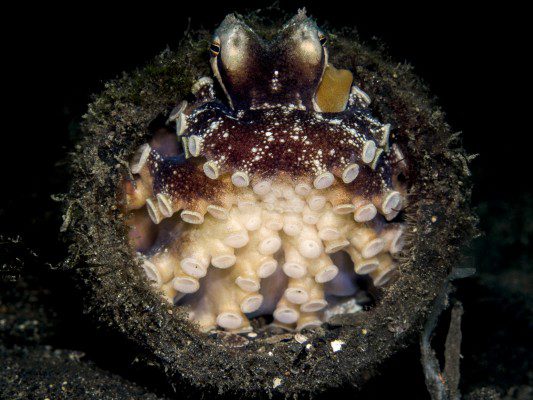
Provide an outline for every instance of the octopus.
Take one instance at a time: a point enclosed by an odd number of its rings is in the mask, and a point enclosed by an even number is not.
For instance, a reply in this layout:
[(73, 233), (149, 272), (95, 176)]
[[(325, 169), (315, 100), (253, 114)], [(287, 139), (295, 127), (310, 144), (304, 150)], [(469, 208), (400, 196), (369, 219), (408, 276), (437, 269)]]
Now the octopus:
[(209, 50), (213, 77), (200, 77), (191, 88), (191, 99), (177, 105), (168, 116), (167, 126), (138, 148), (131, 160), (131, 174), (124, 177), (121, 192), (132, 251), (138, 258), (147, 278), (168, 301), (177, 306), (187, 307), (189, 318), (204, 332), (221, 329), (233, 332), (248, 332), (254, 329), (251, 321), (261, 316), (284, 329), (299, 330), (319, 326), (333, 315), (361, 310), (356, 294), (360, 291), (359, 279), (365, 279), (375, 287), (385, 286), (398, 276), (396, 260), (404, 245), (404, 225), (401, 212), (407, 206), (407, 191), (404, 177), (408, 166), (400, 146), (391, 142), (391, 125), (380, 121), (372, 115), (369, 96), (356, 85), (351, 71), (335, 68), (328, 60), (327, 35), (301, 10), (269, 40), (261, 37), (235, 15), (228, 15), (215, 32)]

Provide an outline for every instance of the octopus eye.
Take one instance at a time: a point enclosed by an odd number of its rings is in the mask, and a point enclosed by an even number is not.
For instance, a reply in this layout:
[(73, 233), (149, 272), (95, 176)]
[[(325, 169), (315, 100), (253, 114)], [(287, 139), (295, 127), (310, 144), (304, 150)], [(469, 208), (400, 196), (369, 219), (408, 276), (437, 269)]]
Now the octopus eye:
[(327, 42), (327, 38), (323, 33), (319, 32), (318, 34), (318, 38), (321, 45), (324, 46)]
[(213, 57), (216, 57), (220, 52), (220, 43), (216, 41), (212, 43), (211, 43), (210, 47), (210, 51)]

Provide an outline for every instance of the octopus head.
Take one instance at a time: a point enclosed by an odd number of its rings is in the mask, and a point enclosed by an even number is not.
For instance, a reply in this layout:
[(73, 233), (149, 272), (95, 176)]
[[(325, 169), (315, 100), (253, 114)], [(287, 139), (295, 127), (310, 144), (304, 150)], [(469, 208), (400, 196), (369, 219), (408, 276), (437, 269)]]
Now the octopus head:
[(312, 109), (313, 99), (327, 63), (326, 37), (318, 28), (315, 22), (306, 16), (302, 10), (284, 26), (272, 40), (263, 39), (242, 21), (232, 14), (226, 17), (215, 33), (210, 48), (212, 69), (224, 89), (231, 105), (236, 109), (243, 109), (271, 104), (294, 104)]
[(288, 329), (301, 329), (319, 325), (335, 314), (359, 311), (368, 288), (383, 286), (397, 274), (395, 258), (402, 249), (404, 229), (400, 214), (407, 201), (406, 183), (399, 177), (409, 172), (401, 148), (389, 140), (390, 126), (372, 116), (367, 95), (355, 85), (350, 71), (335, 69), (328, 61), (325, 36), (304, 12), (299, 12), (270, 40), (263, 39), (234, 15), (228, 16), (216, 31), (210, 48), (213, 73), (226, 93), (227, 99), (216, 99), (213, 79), (202, 77), (191, 89), (195, 97), (193, 103), (183, 102), (170, 114), (168, 130), (141, 146), (131, 163), (133, 178), (124, 179), (124, 207), (130, 216), (128, 222), (133, 250), (138, 253), (147, 276), (172, 304), (189, 307), (189, 317), (205, 331), (221, 328), (232, 331), (258, 329), (261, 325), (255, 317), (261, 316)]

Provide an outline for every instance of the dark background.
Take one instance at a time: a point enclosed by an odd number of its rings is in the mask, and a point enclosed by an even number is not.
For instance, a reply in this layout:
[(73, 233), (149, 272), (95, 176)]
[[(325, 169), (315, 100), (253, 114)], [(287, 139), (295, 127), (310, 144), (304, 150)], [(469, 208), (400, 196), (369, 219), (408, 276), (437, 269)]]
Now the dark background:
[[(521, 10), (503, 6), (472, 9), (450, 3), (416, 5), (354, 2), (350, 5), (330, 2), (280, 2), (282, 8), (294, 13), (303, 4), (322, 26), (326, 21), (333, 26), (356, 26), (362, 41), (375, 44), (376, 36), (392, 57), (400, 63), (408, 62), (436, 96), (454, 130), (462, 131), (463, 145), (470, 154), (480, 154), (471, 165), (474, 188), (473, 203), (480, 217), (481, 235), (466, 252), (479, 274), (459, 285), (458, 297), (466, 304), (463, 326), (463, 393), (487, 386), (516, 397), (530, 386), (533, 375), (529, 359), (531, 326), (533, 199), (529, 137), (533, 134), (526, 107), (530, 106), (528, 68), (530, 47), (524, 45), (527, 26), (521, 19)], [(36, 293), (38, 307), (49, 304), (53, 310), (52, 335), (43, 334), (37, 344), (50, 344), (57, 348), (83, 350), (98, 367), (148, 383), (130, 370), (126, 349), (111, 361), (106, 355), (106, 344), (96, 343), (98, 336), (80, 313), (75, 291), (59, 271), (48, 272), (48, 268), (61, 262), (65, 256), (65, 246), (58, 238), (61, 215), (60, 205), (51, 195), (65, 192), (68, 187), (68, 169), (65, 160), (79, 133), (77, 128), (92, 93), (102, 90), (104, 82), (143, 65), (167, 46), (175, 47), (189, 25), (213, 30), (228, 12), (265, 7), (271, 3), (259, 1), (210, 3), (195, 1), (185, 4), (131, 3), (114, 7), (85, 4), (27, 6), (3, 17), (4, 93), (2, 141), (0, 157), (2, 176), (0, 208), (0, 257), (4, 275), (18, 276), (20, 288), (15, 291), (24, 300), (26, 292)], [(371, 398), (380, 398), (388, 393), (409, 394), (414, 398), (426, 398), (416, 346), (394, 360), (364, 393)], [(29, 345), (22, 332), (17, 335), (0, 329), (0, 338), (7, 345)], [(12, 297), (3, 297), (0, 291), (0, 315), (3, 302), (33, 303)], [(4, 293), (11, 293), (14, 283), (3, 283)], [(46, 292), (46, 301), (38, 298)]]

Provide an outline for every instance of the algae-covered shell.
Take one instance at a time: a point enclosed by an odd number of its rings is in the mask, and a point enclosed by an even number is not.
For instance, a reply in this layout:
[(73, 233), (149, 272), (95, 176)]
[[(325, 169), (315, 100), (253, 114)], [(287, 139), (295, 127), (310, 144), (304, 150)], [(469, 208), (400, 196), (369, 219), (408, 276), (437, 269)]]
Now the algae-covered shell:
[[(329, 62), (339, 68), (350, 70), (361, 91), (361, 101), (373, 100), (367, 106), (375, 117), (390, 124), (385, 131), (402, 150), (405, 157), (398, 161), (408, 164), (408, 206), (403, 209), (404, 219), (405, 248), (398, 259), (398, 279), (386, 288), (377, 290), (377, 305), (360, 313), (334, 315), (322, 326), (300, 334), (271, 332), (257, 337), (216, 332), (201, 333), (181, 308), (169, 303), (148, 283), (140, 261), (132, 252), (127, 237), (126, 214), (121, 206), (121, 186), (135, 152), (164, 126), (169, 118), (175, 120), (172, 110), (186, 98), (199, 78), (210, 75), (207, 53), (209, 39), (201, 34), (193, 35), (181, 43), (176, 51), (165, 51), (143, 68), (109, 83), (90, 105), (83, 126), (85, 134), (72, 161), (74, 177), (68, 201), (64, 228), (72, 236), (71, 261), (74, 271), (83, 279), (84, 293), (88, 308), (102, 322), (136, 345), (141, 359), (157, 366), (173, 384), (186, 384), (222, 392), (280, 392), (286, 395), (318, 392), (345, 384), (360, 386), (393, 354), (410, 343), (420, 330), (431, 303), (437, 295), (450, 271), (460, 260), (460, 250), (472, 232), (473, 219), (469, 207), (469, 188), (466, 158), (442, 113), (408, 66), (392, 62), (383, 55), (364, 46), (354, 34), (331, 34)], [(205, 174), (216, 178), (212, 164), (206, 164)], [(348, 182), (351, 169), (346, 169), (341, 179)]]

